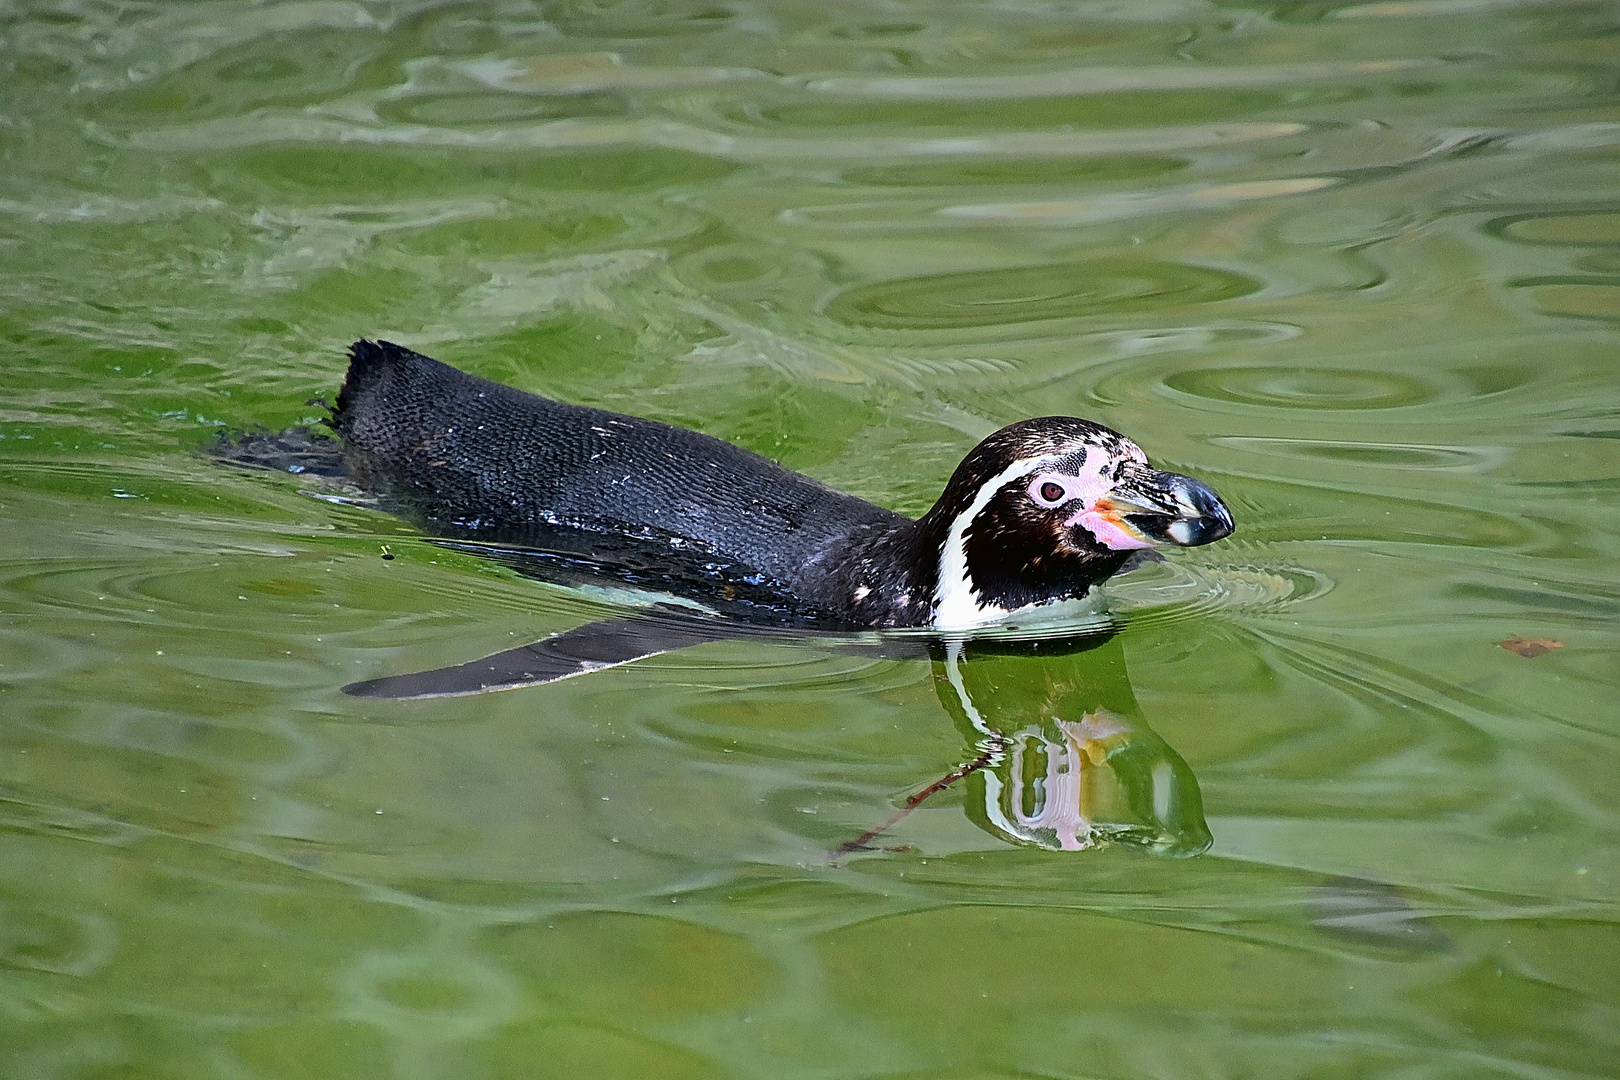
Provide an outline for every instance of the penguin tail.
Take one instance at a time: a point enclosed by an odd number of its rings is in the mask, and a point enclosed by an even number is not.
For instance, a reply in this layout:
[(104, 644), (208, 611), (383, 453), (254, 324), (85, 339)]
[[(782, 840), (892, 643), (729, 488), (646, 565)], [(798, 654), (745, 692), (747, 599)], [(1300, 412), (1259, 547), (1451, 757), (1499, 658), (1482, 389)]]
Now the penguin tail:
[(411, 351), (391, 342), (360, 338), (348, 348), (349, 365), (327, 425), (342, 433), (355, 412), (359, 402), (386, 381), (401, 354), (412, 355)]

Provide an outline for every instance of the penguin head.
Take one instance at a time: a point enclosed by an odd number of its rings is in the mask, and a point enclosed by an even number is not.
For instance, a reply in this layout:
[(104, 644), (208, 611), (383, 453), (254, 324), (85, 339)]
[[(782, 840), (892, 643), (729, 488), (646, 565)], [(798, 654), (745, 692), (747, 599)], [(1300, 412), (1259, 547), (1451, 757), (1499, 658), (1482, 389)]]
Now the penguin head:
[(964, 629), (997, 621), (1010, 612), (1029, 605), (1078, 597), (1119, 569), (1132, 551), (1161, 545), (1200, 546), (1228, 536), (1234, 528), (1229, 510), (1211, 489), (1191, 477), (1150, 468), (1144, 452), (1131, 440), (1101, 425), (1071, 417), (1041, 417), (1013, 424), (984, 439), (959, 465), (936, 506), (923, 519), (925, 531), (939, 543), (939, 563), (933, 624), (940, 629)]

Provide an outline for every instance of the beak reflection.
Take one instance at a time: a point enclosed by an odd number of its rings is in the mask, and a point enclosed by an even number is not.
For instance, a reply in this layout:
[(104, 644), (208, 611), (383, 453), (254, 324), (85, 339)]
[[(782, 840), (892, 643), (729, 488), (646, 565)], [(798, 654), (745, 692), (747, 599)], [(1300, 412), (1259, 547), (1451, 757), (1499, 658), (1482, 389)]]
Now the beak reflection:
[(1147, 543), (1192, 547), (1211, 543), (1230, 535), (1235, 530), (1231, 513), (1212, 489), (1191, 477), (1141, 466), (1127, 466), (1111, 491), (1094, 505), (1093, 511), (1131, 536)]

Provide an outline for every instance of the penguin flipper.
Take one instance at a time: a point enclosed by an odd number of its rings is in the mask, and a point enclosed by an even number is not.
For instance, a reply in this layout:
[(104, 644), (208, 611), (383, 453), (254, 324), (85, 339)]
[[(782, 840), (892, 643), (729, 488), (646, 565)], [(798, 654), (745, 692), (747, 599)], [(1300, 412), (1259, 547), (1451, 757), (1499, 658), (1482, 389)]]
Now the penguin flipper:
[(536, 642), (454, 666), (353, 682), (341, 688), (344, 693), (360, 698), (416, 699), (470, 695), (544, 684), (624, 664), (709, 641), (723, 640), (731, 635), (715, 625), (695, 620), (672, 620), (642, 617), (628, 617), (597, 621)]

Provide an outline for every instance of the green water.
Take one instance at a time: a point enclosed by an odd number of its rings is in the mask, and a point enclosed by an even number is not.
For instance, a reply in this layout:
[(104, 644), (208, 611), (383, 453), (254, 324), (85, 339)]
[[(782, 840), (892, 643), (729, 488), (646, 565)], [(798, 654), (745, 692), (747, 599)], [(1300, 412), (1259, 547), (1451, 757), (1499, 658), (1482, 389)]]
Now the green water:
[[(1620, 613), (1620, 11), (1613, 4), (1454, 0), (1361, 3), (979, 3), (129, 4), (63, 0), (0, 8), (0, 1076), (34, 1078), (948, 1077), (1588, 1078), (1620, 1072), (1620, 742), (1616, 618)], [(1024, 416), (1066, 412), (1105, 421), (1227, 498), (1239, 533), (1119, 582), (1120, 637), (1077, 657), (884, 660), (805, 643), (721, 642), (547, 687), (465, 699), (392, 704), (340, 695), (346, 681), (461, 662), (615, 610), (431, 545), (394, 520), (286, 477), (220, 468), (201, 452), (218, 430), (308, 422), (339, 382), (345, 344), (381, 335), (524, 389), (702, 428), (880, 503), (920, 513), (977, 437)], [(1016, 744), (1005, 760), (932, 796), (861, 853), (830, 854), (979, 751), (989, 727)], [(1528, 658), (1497, 644), (1518, 637), (1560, 643)]]

